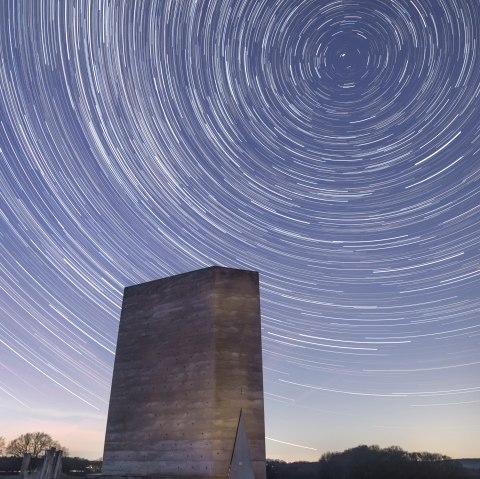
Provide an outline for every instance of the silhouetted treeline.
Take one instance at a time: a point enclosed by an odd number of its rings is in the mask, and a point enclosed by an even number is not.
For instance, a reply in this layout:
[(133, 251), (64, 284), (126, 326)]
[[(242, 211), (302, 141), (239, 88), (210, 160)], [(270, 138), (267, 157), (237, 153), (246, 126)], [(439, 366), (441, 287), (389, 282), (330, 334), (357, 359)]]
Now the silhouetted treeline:
[(288, 463), (278, 460), (267, 460), (267, 479), (423, 479), (467, 479), (480, 478), (480, 470), (467, 469), (458, 461), (452, 460), (445, 456), (438, 454), (423, 452), (407, 452), (397, 447), (382, 449), (377, 446), (367, 446), (363, 445), (340, 453), (325, 453), (318, 462), (302, 462)]
[[(463, 467), (460, 461), (452, 460), (443, 455), (428, 453), (409, 453), (397, 447), (381, 449), (377, 446), (361, 446), (339, 453), (326, 453), (316, 462), (299, 462), (287, 463), (281, 460), (267, 459), (267, 479), (480, 479), (480, 469), (475, 469)], [(87, 474), (101, 472), (102, 460), (91, 461), (87, 459), (75, 457), (64, 457), (62, 461), (62, 472), (66, 474), (83, 476)], [(16, 457), (0, 457), (0, 474), (14, 474), (20, 471), (22, 458)], [(33, 470), (40, 468), (43, 458), (32, 459), (31, 465)], [(470, 460), (474, 468), (478, 460)]]
[[(92, 461), (87, 459), (75, 457), (62, 457), (62, 472), (68, 474), (75, 474), (84, 475), (90, 473), (100, 472), (101, 470), (102, 461), (98, 460)], [(0, 457), (0, 473), (14, 474), (20, 471), (22, 462), (22, 457)], [(32, 471), (40, 468), (44, 458), (32, 458), (29, 469)]]

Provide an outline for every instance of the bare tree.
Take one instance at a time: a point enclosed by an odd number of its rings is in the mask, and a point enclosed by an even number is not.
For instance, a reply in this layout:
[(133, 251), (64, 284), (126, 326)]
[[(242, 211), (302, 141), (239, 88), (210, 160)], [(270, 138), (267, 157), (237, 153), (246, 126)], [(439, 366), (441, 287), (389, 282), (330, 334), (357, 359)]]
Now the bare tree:
[(4, 437), (2, 436), (0, 436), (0, 456), (3, 456), (5, 445), (6, 442)]
[(22, 457), (25, 453), (30, 453), (33, 458), (39, 457), (46, 449), (54, 448), (67, 452), (66, 448), (64, 448), (48, 434), (43, 432), (24, 433), (9, 443), (6, 449), (7, 453), (13, 456)]

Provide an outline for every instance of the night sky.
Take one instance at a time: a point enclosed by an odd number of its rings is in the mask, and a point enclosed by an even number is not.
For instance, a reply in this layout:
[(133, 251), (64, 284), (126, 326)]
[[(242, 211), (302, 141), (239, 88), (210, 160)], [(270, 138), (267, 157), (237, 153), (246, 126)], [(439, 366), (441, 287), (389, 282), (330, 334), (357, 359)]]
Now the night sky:
[(456, 457), (480, 457), (480, 56), (480, 3), (475, 0), (248, 0), (62, 1), (2, 0), (0, 4), (0, 434), (9, 440), (27, 431), (44, 430), (69, 448), (72, 455), (101, 457), (123, 287), (212, 265), (260, 271), (267, 454), (271, 458), (316, 460), (322, 453), (367, 444), (437, 452)]

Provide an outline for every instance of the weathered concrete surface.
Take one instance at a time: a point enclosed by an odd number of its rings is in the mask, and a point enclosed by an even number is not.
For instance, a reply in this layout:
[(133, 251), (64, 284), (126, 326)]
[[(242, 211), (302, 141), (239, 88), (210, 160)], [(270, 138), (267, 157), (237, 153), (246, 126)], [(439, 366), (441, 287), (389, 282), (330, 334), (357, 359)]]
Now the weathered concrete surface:
[(107, 426), (102, 474), (110, 476), (134, 476), (208, 478), (227, 478), (240, 411), (243, 413), (256, 479), (265, 479), (264, 413), (258, 272), (213, 267), (130, 287), (125, 289), (120, 323)]

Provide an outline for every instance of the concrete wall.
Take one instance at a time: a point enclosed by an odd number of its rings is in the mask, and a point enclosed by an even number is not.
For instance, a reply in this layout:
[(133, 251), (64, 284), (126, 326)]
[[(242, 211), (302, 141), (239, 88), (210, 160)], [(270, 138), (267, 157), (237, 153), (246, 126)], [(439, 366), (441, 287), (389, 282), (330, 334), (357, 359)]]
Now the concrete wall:
[(126, 288), (124, 293), (105, 442), (103, 474), (113, 476), (137, 476), (148, 475), (156, 477), (227, 478), (240, 411), (243, 410), (256, 479), (265, 479), (264, 413), (258, 273), (254, 272), (213, 267)]

